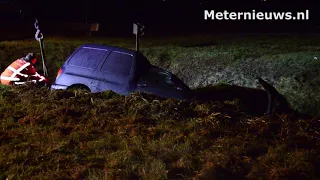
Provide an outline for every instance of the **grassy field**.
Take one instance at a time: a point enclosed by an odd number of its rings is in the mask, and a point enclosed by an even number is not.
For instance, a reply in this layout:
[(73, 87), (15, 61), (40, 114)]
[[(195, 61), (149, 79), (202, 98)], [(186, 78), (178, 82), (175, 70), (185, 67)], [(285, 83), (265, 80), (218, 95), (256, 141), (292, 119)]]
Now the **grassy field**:
[[(141, 51), (152, 63), (163, 68), (170, 70), (184, 81), (192, 88), (196, 88), (219, 83), (224, 83), (253, 88), (258, 88), (255, 77), (259, 76), (265, 79), (277, 88), (288, 100), (291, 106), (297, 111), (314, 115), (320, 115), (320, 77), (320, 53), (319, 51), (320, 35), (231, 35), (197, 35), (186, 37), (163, 37), (155, 38), (143, 37), (141, 41)], [(95, 37), (89, 38), (79, 38), (49, 37), (44, 40), (45, 46), (46, 58), (48, 63), (50, 75), (50, 80), (54, 79), (59, 68), (65, 60), (74, 50), (78, 46), (84, 43), (96, 43), (123, 47), (135, 49), (135, 38), (99, 38)], [(7, 64), (31, 51), (39, 52), (39, 45), (34, 39), (21, 41), (6, 41), (0, 42), (0, 51), (1, 67), (5, 68)]]
[[(142, 39), (141, 50), (152, 63), (172, 71), (185, 81), (190, 87), (195, 88), (217, 83), (235, 84), (247, 87), (258, 87), (253, 79), (256, 75), (268, 79), (288, 100), (294, 109), (314, 113), (312, 117), (302, 117), (295, 114), (278, 113), (271, 117), (252, 115), (239, 99), (207, 102), (192, 101), (184, 102), (171, 99), (162, 99), (144, 94), (135, 94), (125, 97), (109, 92), (89, 94), (79, 91), (75, 93), (64, 91), (51, 92), (46, 88), (24, 87), (17, 88), (1, 87), (0, 94), (0, 179), (177, 179), (280, 179), (284, 178), (313, 179), (320, 179), (320, 150), (319, 146), (320, 132), (319, 112), (320, 108), (319, 81), (320, 70), (319, 36), (237, 36), (231, 35), (222, 37), (212, 36), (202, 36), (150, 39), (146, 38)], [(78, 46), (84, 43), (95, 43), (113, 45), (134, 49), (134, 39), (106, 38), (54, 38), (45, 38), (45, 48), (49, 69), (50, 79), (54, 80), (56, 73), (66, 58)], [(0, 42), (0, 62), (4, 68), (12, 61), (31, 51), (39, 52), (39, 44), (34, 40)]]

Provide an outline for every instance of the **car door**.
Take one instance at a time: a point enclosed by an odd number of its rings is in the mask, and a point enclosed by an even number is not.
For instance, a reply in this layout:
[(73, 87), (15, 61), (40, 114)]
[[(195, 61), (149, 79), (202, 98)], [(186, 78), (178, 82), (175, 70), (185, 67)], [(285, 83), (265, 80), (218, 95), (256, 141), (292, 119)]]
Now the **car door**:
[(118, 51), (112, 51), (108, 56), (102, 65), (100, 71), (98, 71), (99, 75), (103, 80), (104, 81), (100, 82), (99, 88), (101, 91), (110, 90), (120, 94), (126, 95), (130, 94), (132, 90), (130, 90), (129, 85), (130, 74), (132, 66), (133, 60), (133, 55), (131, 54), (126, 53)]
[(179, 86), (179, 85), (174, 83), (172, 80), (172, 74), (166, 71), (159, 68), (153, 67), (148, 70), (148, 71), (145, 75), (141, 76), (141, 77), (137, 85), (137, 90), (135, 91), (152, 93), (152, 94), (167, 98), (171, 98), (184, 99), (184, 88)]

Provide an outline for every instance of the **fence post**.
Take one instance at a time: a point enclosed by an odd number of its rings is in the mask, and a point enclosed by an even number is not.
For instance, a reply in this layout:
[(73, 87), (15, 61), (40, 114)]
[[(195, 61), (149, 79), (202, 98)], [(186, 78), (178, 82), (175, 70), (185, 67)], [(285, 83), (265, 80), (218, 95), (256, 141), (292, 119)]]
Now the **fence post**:
[(91, 36), (92, 32), (93, 31), (98, 32), (100, 28), (100, 24), (98, 23), (94, 23), (90, 25), (90, 29), (89, 36)]

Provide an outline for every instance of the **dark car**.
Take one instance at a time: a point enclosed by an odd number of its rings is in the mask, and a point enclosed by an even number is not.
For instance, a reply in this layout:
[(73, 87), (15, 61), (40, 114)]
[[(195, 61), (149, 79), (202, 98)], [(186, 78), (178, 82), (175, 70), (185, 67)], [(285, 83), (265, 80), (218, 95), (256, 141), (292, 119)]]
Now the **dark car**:
[(173, 98), (183, 100), (188, 99), (192, 94), (190, 88), (186, 85), (178, 78), (173, 74), (167, 71), (152, 65), (150, 63), (140, 52), (118, 47), (93, 44), (85, 44), (76, 49), (65, 62), (59, 71), (55, 81), (51, 88), (52, 89), (66, 89), (77, 86), (85, 87), (93, 93), (101, 92), (109, 90), (122, 95), (128, 95), (134, 92), (145, 92), (166, 98)]

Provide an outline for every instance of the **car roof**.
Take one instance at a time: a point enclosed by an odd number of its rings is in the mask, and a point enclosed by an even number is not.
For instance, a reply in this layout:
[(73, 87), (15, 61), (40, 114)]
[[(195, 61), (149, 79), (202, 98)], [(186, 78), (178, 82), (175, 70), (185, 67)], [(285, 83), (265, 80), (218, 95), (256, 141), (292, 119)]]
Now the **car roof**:
[(121, 52), (130, 54), (134, 55), (138, 52), (137, 51), (129, 49), (119, 47), (115, 46), (104, 45), (96, 44), (85, 44), (79, 47), (80, 48), (93, 48), (102, 49), (110, 51), (119, 51)]

